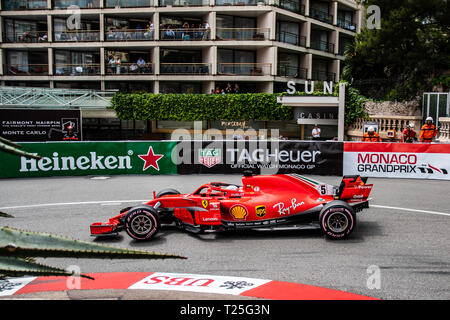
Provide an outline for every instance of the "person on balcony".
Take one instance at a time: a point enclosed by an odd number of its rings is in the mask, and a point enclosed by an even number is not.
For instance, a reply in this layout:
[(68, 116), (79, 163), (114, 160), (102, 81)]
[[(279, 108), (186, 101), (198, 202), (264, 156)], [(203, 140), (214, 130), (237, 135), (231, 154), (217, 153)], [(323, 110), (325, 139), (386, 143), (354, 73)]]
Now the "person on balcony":
[(418, 140), (416, 132), (413, 130), (414, 126), (414, 124), (413, 123), (409, 123), (406, 128), (402, 133), (402, 142), (407, 143), (413, 143), (413, 142)]
[(363, 136), (361, 140), (361, 141), (366, 142), (382, 142), (382, 140), (378, 133), (375, 130), (373, 126), (370, 126), (367, 131)]
[(137, 63), (137, 64), (139, 68), (141, 73), (146, 73), (148, 71), (147, 68), (147, 64), (145, 60), (141, 57), (139, 57), (139, 58), (136, 63)]
[(437, 129), (433, 123), (433, 118), (431, 117), (427, 117), (425, 123), (422, 127), (420, 133), (420, 142), (426, 143), (430, 143), (434, 140), (433, 139), (437, 134), (438, 130)]

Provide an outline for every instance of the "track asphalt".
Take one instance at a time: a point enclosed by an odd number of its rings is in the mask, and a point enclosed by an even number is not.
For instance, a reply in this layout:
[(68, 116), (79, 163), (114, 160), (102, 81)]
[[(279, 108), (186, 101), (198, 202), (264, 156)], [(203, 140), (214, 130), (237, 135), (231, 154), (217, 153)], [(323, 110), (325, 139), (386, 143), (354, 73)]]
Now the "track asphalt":
[[(139, 277), (121, 287), (99, 287), (83, 279), (79, 290), (65, 290), (66, 278), (32, 278), (25, 286), (3, 283), (3, 294), (8, 288), (18, 294), (4, 296), (0, 299), (217, 299), (375, 299), (450, 299), (450, 241), (448, 229), (450, 216), (448, 201), (449, 181), (400, 179), (368, 179), (374, 185), (372, 207), (358, 215), (358, 227), (347, 241), (328, 241), (317, 231), (255, 232), (236, 232), (208, 234), (199, 236), (171, 229), (162, 232), (152, 241), (144, 243), (135, 242), (125, 234), (113, 239), (95, 239), (89, 236), (89, 225), (93, 222), (106, 220), (122, 208), (152, 198), (152, 192), (166, 188), (175, 188), (182, 192), (191, 192), (200, 184), (212, 181), (240, 183), (239, 175), (195, 176), (113, 176), (102, 179), (90, 177), (15, 179), (0, 180), (0, 211), (14, 215), (13, 219), (0, 219), (0, 225), (35, 231), (47, 232), (85, 241), (94, 241), (104, 244), (187, 256), (186, 260), (147, 261), (84, 259), (38, 259), (39, 262), (64, 268), (75, 264), (84, 273), (105, 277), (127, 279), (126, 275)], [(202, 275), (203, 280), (210, 276), (214, 282), (225, 278), (229, 283), (268, 281), (260, 286), (234, 294), (218, 291), (211, 292), (170, 290), (163, 286), (156, 289), (137, 287), (133, 285), (156, 274), (161, 278), (146, 283), (152, 284), (158, 280), (169, 281), (171, 276), (190, 278), (184, 284), (197, 280), (194, 275)], [(244, 291), (261, 290), (272, 282), (271, 294), (263, 293), (240, 295)], [(311, 177), (337, 186), (341, 178), (315, 176)], [(50, 288), (58, 283), (61, 287)], [(288, 286), (291, 291), (279, 285)]]

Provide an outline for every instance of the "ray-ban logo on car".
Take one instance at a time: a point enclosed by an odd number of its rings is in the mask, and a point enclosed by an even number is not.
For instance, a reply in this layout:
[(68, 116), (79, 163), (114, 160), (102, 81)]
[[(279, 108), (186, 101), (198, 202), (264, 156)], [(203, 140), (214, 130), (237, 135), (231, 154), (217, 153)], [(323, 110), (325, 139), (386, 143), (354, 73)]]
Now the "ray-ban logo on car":
[(210, 168), (217, 164), (221, 163), (222, 159), (221, 152), (221, 150), (216, 148), (209, 148), (205, 149), (199, 149), (199, 162), (205, 166), (209, 168)]

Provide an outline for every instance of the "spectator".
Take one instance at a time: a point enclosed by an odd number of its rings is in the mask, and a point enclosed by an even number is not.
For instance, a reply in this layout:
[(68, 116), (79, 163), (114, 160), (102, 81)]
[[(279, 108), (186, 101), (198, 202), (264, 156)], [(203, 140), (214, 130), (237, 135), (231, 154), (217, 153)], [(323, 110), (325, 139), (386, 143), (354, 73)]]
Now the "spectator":
[(134, 64), (131, 64), (129, 68), (131, 74), (132, 73), (137, 73), (137, 72), (139, 68), (137, 64), (133, 63)]
[(235, 94), (239, 93), (239, 85), (236, 83), (235, 82), (234, 88), (234, 92)]
[(174, 39), (175, 38), (175, 34), (171, 27), (172, 26), (168, 26), (165, 32), (165, 34), (164, 38), (170, 39)]
[(217, 94), (220, 94), (221, 92), (219, 87), (217, 86), (215, 90), (216, 95)]
[(112, 56), (111, 55), (108, 62), (111, 72), (111, 73), (115, 73), (116, 71), (116, 61), (114, 57)]
[(228, 94), (233, 93), (233, 90), (230, 83), (228, 81), (227, 86), (225, 89), (225, 93)]
[(433, 123), (433, 118), (431, 117), (427, 117), (425, 123), (422, 127), (420, 133), (420, 142), (429, 143), (433, 142), (433, 138), (437, 135), (437, 129)]
[(414, 127), (413, 123), (409, 123), (406, 128), (402, 133), (402, 142), (409, 143), (411, 143), (418, 140), (417, 137), (416, 133), (413, 129)]
[(319, 128), (317, 124), (316, 123), (312, 131), (312, 136), (313, 140), (320, 140), (321, 129)]
[(205, 30), (205, 32), (203, 34), (203, 40), (207, 40), (209, 38), (210, 26), (208, 22), (204, 21), (203, 23), (203, 27)]
[(119, 74), (121, 73), (121, 61), (120, 57), (116, 57), (118, 58), (115, 58), (116, 62), (116, 73)]
[(46, 33), (41, 36), (39, 36), (38, 41), (39, 42), (46, 42), (48, 41), (48, 37)]
[(147, 71), (147, 64), (145, 60), (141, 57), (139, 57), (139, 59), (137, 61), (137, 65), (139, 68), (141, 73), (146, 73)]
[(363, 136), (361, 140), (361, 141), (368, 142), (381, 142), (382, 140), (378, 133), (375, 130), (373, 126), (369, 126), (368, 130)]

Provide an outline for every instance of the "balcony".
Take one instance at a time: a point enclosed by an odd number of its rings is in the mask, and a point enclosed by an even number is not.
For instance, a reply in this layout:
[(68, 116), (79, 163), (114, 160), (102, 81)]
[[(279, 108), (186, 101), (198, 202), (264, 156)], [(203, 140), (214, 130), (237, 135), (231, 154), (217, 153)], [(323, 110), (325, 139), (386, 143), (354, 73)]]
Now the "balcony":
[(3, 10), (9, 11), (18, 10), (30, 10), (47, 9), (47, 1), (45, 0), (25, 0), (27, 1), (19, 0), (9, 0), (3, 2)]
[(254, 6), (260, 4), (266, 4), (267, 2), (267, 0), (216, 0), (215, 3), (216, 6)]
[(46, 42), (48, 41), (47, 32), (48, 31), (27, 31), (23, 32), (8, 32), (3, 34), (3, 41), (9, 43), (39, 43)]
[(99, 41), (100, 39), (100, 31), (96, 30), (69, 30), (65, 31), (55, 31), (54, 34), (54, 41), (59, 42), (92, 42)]
[(20, 76), (33, 76), (48, 75), (48, 65), (46, 64), (5, 64), (4, 69), (7, 75)]
[(292, 78), (303, 79), (307, 79), (307, 75), (308, 69), (305, 68), (295, 67), (285, 64), (279, 64), (278, 67), (278, 76), (283, 77)]
[(79, 76), (96, 75), (100, 75), (100, 64), (85, 63), (83, 64), (62, 64), (56, 63), (55, 66), (55, 75), (58, 76)]
[(240, 75), (261, 76), (270, 75), (271, 71), (271, 63), (218, 63), (218, 67), (217, 70), (219, 75)]
[(105, 38), (106, 41), (138, 41), (153, 40), (154, 36), (154, 30), (138, 29), (128, 29), (124, 30), (110, 30), (106, 33)]
[(105, 0), (105, 8), (127, 8), (146, 7), (150, 7), (154, 5), (152, 0)]
[(107, 65), (106, 67), (106, 71), (107, 75), (136, 75), (134, 74), (152, 75), (153, 73), (153, 64), (151, 63), (144, 63), (140, 64), (136, 63), (121, 63), (120, 65), (110, 66), (112, 65)]
[(323, 81), (331, 81), (336, 82), (336, 73), (332, 73), (324, 71), (312, 71), (312, 80)]
[(269, 39), (270, 28), (216, 28), (216, 39), (219, 40), (265, 40)]
[(163, 75), (206, 75), (211, 74), (211, 64), (207, 63), (160, 63), (160, 74)]
[(331, 43), (324, 41), (311, 39), (310, 48), (326, 52), (330, 53), (334, 53), (335, 45), (332, 43)]
[(303, 15), (305, 15), (305, 6), (303, 5), (301, 5), (300, 1), (288, 0), (276, 0), (275, 3), (275, 5), (283, 9), (296, 13)]
[(165, 28), (160, 30), (160, 40), (183, 41), (195, 41), (210, 40), (210, 30), (203, 28)]
[(209, 6), (209, 0), (159, 0), (159, 5), (160, 7), (171, 6), (177, 7), (194, 6)]
[(297, 46), (306, 47), (306, 37), (293, 33), (285, 31), (278, 31), (276, 35), (276, 41), (292, 44)]
[(338, 18), (337, 21), (337, 26), (344, 29), (354, 32), (356, 32), (357, 26), (356, 24), (349, 20), (343, 20)]
[(54, 0), (53, 3), (53, 8), (56, 9), (66, 9), (72, 6), (76, 6), (83, 9), (88, 8), (86, 9), (93, 8), (99, 8), (100, 6), (100, 0)]
[(331, 15), (327, 12), (322, 11), (319, 9), (314, 8), (310, 8), (310, 12), (309, 15), (310, 17), (315, 19), (326, 23), (331, 24), (333, 23), (333, 16)]

